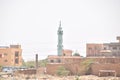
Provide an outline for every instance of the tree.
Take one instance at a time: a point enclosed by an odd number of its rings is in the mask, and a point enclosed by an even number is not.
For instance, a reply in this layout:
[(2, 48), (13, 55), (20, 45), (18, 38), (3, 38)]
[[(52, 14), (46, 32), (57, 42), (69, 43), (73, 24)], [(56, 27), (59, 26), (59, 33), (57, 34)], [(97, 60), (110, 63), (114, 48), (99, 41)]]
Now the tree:
[(29, 68), (34, 68), (35, 66), (35, 61), (26, 61), (28, 62), (24, 62), (24, 66), (28, 67)]
[(0, 65), (0, 72), (2, 69), (2, 65)]
[(75, 80), (80, 80), (78, 75), (77, 77), (76, 75)]
[[(22, 67), (23, 66), (30, 68), (34, 68), (35, 66), (35, 61), (28, 61), (26, 63), (23, 59), (22, 63)], [(46, 67), (47, 63), (48, 63), (47, 59), (42, 59), (44, 60), (39, 60), (38, 63), (38, 65), (42, 67)]]
[(92, 59), (86, 59), (88, 60), (84, 60), (81, 64), (82, 67), (84, 67), (83, 71), (82, 71), (84, 74), (89, 75), (91, 72), (91, 66), (94, 62), (94, 60)]
[(56, 72), (58, 76), (67, 76), (69, 73), (69, 71), (64, 68), (66, 67), (62, 66), (59, 66), (59, 67)]
[(26, 61), (25, 63), (24, 59), (22, 59), (22, 66), (26, 66)]
[(44, 60), (41, 60), (38, 62), (41, 67), (46, 67), (46, 66), (48, 62), (48, 60), (46, 59), (42, 59)]

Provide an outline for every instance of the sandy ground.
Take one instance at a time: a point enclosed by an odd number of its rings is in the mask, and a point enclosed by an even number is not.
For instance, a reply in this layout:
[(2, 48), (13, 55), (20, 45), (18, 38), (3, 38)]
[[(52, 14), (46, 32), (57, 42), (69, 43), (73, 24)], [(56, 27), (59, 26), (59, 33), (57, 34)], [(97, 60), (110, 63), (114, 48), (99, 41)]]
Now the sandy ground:
[[(105, 77), (100, 77), (92, 75), (89, 75), (85, 76), (87, 75), (81, 76), (70, 76), (60, 77), (56, 76), (44, 75), (20, 75), (18, 76), (11, 77), (9, 76), (10, 77), (6, 76), (0, 77), (0, 80), (116, 80), (120, 80), (120, 77), (111, 77), (113, 76)], [(78, 78), (79, 79), (77, 79), (77, 78)]]

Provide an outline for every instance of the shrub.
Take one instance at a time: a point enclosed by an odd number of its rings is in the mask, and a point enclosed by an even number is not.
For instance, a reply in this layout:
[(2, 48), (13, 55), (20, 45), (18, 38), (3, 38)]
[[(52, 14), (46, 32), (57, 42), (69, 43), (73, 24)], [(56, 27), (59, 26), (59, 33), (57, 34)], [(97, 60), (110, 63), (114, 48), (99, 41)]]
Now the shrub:
[(66, 67), (60, 66), (57, 70), (56, 72), (58, 76), (67, 76), (69, 73), (69, 71), (64, 68)]
[(84, 71), (83, 72), (87, 75), (89, 75), (91, 72), (91, 64), (94, 62), (93, 59), (88, 59), (84, 61), (80, 64), (84, 67)]
[(78, 76), (77, 77), (76, 75), (75, 80), (80, 80)]
[(0, 64), (0, 71), (2, 71), (2, 66)]

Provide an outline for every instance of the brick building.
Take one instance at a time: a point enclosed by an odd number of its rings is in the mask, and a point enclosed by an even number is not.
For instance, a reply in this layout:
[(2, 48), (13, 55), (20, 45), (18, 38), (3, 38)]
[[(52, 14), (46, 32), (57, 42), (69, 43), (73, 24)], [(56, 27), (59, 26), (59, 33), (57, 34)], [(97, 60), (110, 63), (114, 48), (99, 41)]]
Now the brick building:
[[(72, 56), (72, 51), (70, 50), (63, 50), (63, 46), (62, 44), (63, 40), (62, 38), (63, 32), (61, 26), (61, 21), (59, 26), (58, 33), (58, 46), (57, 44), (58, 51), (58, 55), (49, 55), (47, 59), (48, 61), (47, 65), (46, 66), (46, 70), (47, 74), (57, 75), (56, 74), (56, 72), (59, 68), (59, 66), (63, 66), (68, 70), (70, 71), (70, 74), (79, 75), (77, 74), (84, 75), (89, 73), (90, 74), (99, 75), (99, 71), (102, 70), (108, 70), (108, 71), (112, 70), (116, 72), (118, 77), (119, 75), (120, 77), (120, 68), (119, 70), (120, 66), (119, 67), (120, 63), (120, 57), (110, 57), (113, 56), (119, 56), (120, 54), (120, 37), (117, 37), (117, 40), (119, 40), (119, 42), (111, 43), (96, 44), (92, 43), (94, 44), (87, 44), (86, 49), (87, 57), (85, 58), (86, 57), (76, 56)], [(90, 65), (88, 70), (88, 64)], [(98, 57), (98, 56), (102, 56), (102, 57)], [(103, 57), (104, 55), (106, 57)], [(87, 68), (86, 66), (87, 64)]]
[[(56, 72), (59, 68), (59, 66), (63, 66), (68, 70), (69, 70), (71, 75), (75, 75), (78, 74), (83, 75), (87, 74), (84, 72), (88, 69), (86, 69), (86, 64), (87, 64), (89, 64), (91, 61), (91, 65), (89, 65), (90, 69), (89, 67), (90, 71), (90, 74), (99, 76), (99, 72), (102, 70), (104, 70), (108, 71), (112, 70), (116, 72), (116, 76), (120, 76), (120, 58), (118, 57), (85, 57), (87, 58), (76, 56), (58, 56), (56, 57), (57, 56), (52, 57), (54, 56), (50, 56), (49, 58), (57, 60), (58, 57), (60, 58), (62, 58), (63, 61), (60, 63), (55, 63), (57, 62), (52, 63), (48, 63), (46, 67), (47, 69), (47, 74), (56, 75)], [(115, 76), (109, 72), (108, 72), (106, 73), (104, 73), (106, 74), (102, 76)], [(82, 63), (86, 63), (85, 62), (87, 63), (85, 64)], [(107, 74), (109, 75), (106, 75)]]
[(64, 57), (65, 56), (72, 56), (72, 52), (74, 51), (67, 49), (65, 49), (62, 51)]
[(111, 57), (115, 56), (113, 57), (120, 57), (120, 41), (120, 37), (117, 37), (117, 40), (119, 40), (119, 42), (103, 43), (104, 44), (88, 44), (86, 45), (86, 49), (87, 57), (94, 56), (100, 56)]
[(49, 55), (48, 58), (48, 62), (51, 63), (59, 63), (63, 62), (63, 58), (66, 58), (73, 57), (72, 54), (73, 51), (68, 49), (64, 49), (63, 51), (62, 49), (62, 55), (64, 56), (53, 55)]
[(22, 52), (21, 45), (10, 45), (10, 47), (6, 46), (0, 46), (0, 65), (5, 66), (21, 66), (22, 64)]
[(88, 44), (86, 45), (86, 49), (87, 57), (90, 56), (88, 57), (92, 56), (96, 56), (100, 55), (100, 51), (102, 50), (103, 46), (103, 44), (95, 44), (91, 43), (93, 44)]

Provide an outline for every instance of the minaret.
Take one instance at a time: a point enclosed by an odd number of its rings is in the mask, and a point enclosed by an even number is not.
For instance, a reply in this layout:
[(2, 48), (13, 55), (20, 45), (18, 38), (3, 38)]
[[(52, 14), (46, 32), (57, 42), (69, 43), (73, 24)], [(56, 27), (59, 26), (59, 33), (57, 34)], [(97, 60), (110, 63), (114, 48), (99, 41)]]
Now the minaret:
[(61, 25), (61, 21), (60, 21), (58, 30), (57, 35), (58, 33), (58, 43), (57, 48), (58, 56), (62, 56), (63, 44), (62, 46), (63, 41), (62, 34), (63, 36), (63, 31)]

